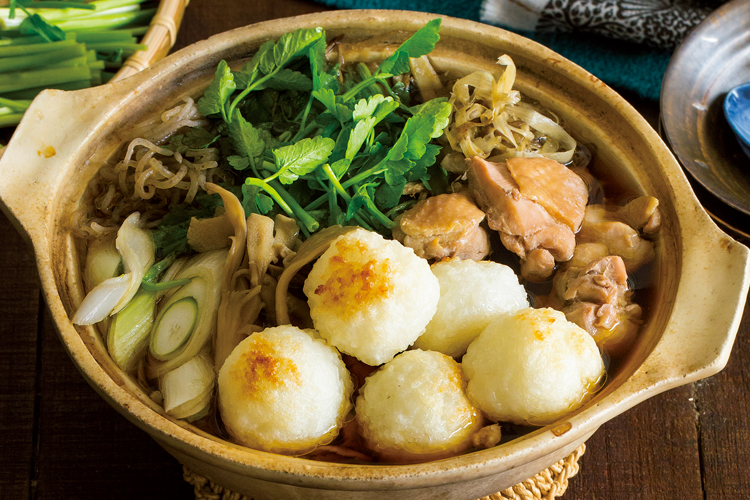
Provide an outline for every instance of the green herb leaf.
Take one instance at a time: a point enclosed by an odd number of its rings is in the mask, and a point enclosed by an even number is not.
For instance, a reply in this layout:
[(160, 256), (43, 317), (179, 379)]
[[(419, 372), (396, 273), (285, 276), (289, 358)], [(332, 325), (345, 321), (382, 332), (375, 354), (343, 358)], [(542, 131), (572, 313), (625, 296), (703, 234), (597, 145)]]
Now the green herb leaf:
[(309, 91), (313, 89), (313, 82), (309, 77), (300, 72), (285, 68), (280, 70), (267, 80), (256, 87), (256, 90), (260, 90), (265, 88), (269, 88), (277, 90), (286, 90)]
[(252, 165), (252, 161), (246, 157), (234, 155), (227, 157), (228, 164), (233, 167), (235, 170), (240, 171), (244, 170), (248, 168)]
[(327, 44), (324, 35), (312, 45), (308, 51), (308, 55), (310, 62), (313, 86), (313, 90), (328, 89), (332, 89), (336, 94), (339, 90), (339, 85), (335, 75), (325, 71), (328, 64), (325, 55), (326, 48)]
[(238, 89), (245, 89), (257, 79), (260, 71), (259, 69), (262, 60), (272, 57), (274, 42), (270, 40), (262, 45), (254, 55), (252, 59), (241, 68), (234, 76), (236, 83)]
[(448, 125), (450, 121), (450, 116), (452, 107), (449, 103), (447, 98), (437, 98), (426, 102), (426, 103), (409, 108), (413, 115), (430, 115), (434, 117), (434, 122), (433, 129), (430, 135), (433, 139), (442, 136), (444, 130)]
[(290, 184), (295, 181), (298, 177), (309, 173), (313, 171), (319, 166), (325, 163), (328, 159), (335, 146), (335, 140), (318, 136), (317, 137), (304, 139), (294, 144), (279, 148), (273, 151), (276, 166), (278, 170), (276, 174), (282, 184)]
[(45, 21), (42, 17), (35, 13), (25, 18), (21, 23), (19, 27), (20, 33), (26, 35), (39, 35), (49, 42), (60, 41), (65, 40), (65, 34), (63, 30)]
[(333, 90), (324, 88), (312, 92), (313, 97), (322, 103), (330, 114), (338, 120), (342, 125), (351, 120), (352, 118), (352, 110), (348, 108), (344, 102), (342, 97), (334, 94)]
[(380, 64), (377, 73), (385, 73), (393, 75), (397, 75), (405, 73), (410, 70), (409, 63), (409, 58), (413, 58), (420, 57), (429, 53), (433, 50), (440, 38), (439, 34), (441, 19), (437, 18), (430, 21), (402, 44), (392, 55)]
[(380, 94), (376, 94), (366, 100), (362, 99), (355, 106), (353, 113), (353, 118), (356, 124), (349, 138), (346, 153), (346, 158), (353, 158), (359, 150), (376, 125), (387, 116), (399, 107), (399, 104), (390, 97), (386, 97)]
[(387, 210), (393, 208), (398, 205), (406, 184), (406, 182), (402, 182), (392, 186), (386, 183), (381, 185), (377, 188), (375, 201), (379, 204), (379, 206)]
[(265, 144), (258, 131), (253, 125), (245, 120), (239, 110), (235, 110), (231, 121), (228, 125), (230, 135), (238, 152), (243, 156), (252, 159), (260, 156), (265, 149)]
[(232, 94), (237, 87), (232, 73), (226, 61), (222, 60), (219, 64), (216, 71), (214, 79), (198, 102), (198, 110), (203, 116), (213, 115), (221, 113), (224, 117), (225, 121), (228, 121), (226, 114), (226, 106)]
[(173, 151), (183, 153), (191, 149), (203, 149), (209, 147), (221, 137), (220, 135), (215, 135), (201, 127), (192, 127), (184, 134), (175, 135), (170, 138), (168, 148)]

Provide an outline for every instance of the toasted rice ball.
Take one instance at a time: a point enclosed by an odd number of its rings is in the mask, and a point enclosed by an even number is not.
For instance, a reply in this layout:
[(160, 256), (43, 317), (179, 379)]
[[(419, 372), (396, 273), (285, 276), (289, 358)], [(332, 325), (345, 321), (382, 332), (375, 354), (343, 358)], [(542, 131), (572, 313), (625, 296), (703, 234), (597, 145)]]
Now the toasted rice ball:
[(479, 430), (483, 420), (479, 411), (471, 403), (465, 395), (465, 383), (459, 363), (447, 356), (433, 351), (409, 350), (395, 357), (367, 379), (356, 402), (356, 418), (368, 446), (385, 460), (394, 461), (422, 461), (443, 458), (463, 451), (471, 445), (473, 434)]
[(470, 345), (462, 361), (463, 371), (468, 380), (467, 395), (492, 421), (506, 421), (518, 424), (545, 425), (558, 419), (582, 405), (587, 395), (595, 391), (604, 374), (604, 365), (599, 351), (591, 335), (566, 319), (563, 313), (550, 309), (529, 309), (494, 319)]
[(338, 352), (322, 340), (315, 340), (309, 333), (288, 325), (268, 329), (254, 334), (242, 341), (227, 358), (219, 373), (219, 406), (223, 422), (231, 435), (240, 443), (249, 447), (277, 453), (292, 454), (303, 454), (335, 438), (352, 406), (353, 382)]
[(431, 268), (440, 283), (440, 298), (437, 311), (424, 332), (413, 345), (418, 348), (437, 351), (453, 357), (459, 357), (464, 354), (468, 346), (494, 318), (501, 314), (507, 314), (529, 307), (526, 291), (510, 267), (495, 262), (452, 259), (436, 263)]
[(314, 325), (322, 337), (341, 351), (357, 358), (367, 364), (375, 366), (388, 361), (396, 354), (408, 348), (419, 336), (436, 311), (439, 295), (439, 285), (426, 260), (417, 257), (412, 250), (395, 241), (383, 239), (379, 234), (362, 229), (357, 229), (339, 237), (316, 262), (304, 285)]

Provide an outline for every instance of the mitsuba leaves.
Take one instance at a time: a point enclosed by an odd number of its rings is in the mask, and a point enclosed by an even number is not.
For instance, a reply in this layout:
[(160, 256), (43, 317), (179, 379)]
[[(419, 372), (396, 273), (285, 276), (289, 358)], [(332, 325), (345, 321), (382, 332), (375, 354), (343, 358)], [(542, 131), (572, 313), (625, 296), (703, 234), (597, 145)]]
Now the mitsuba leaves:
[(235, 109), (232, 120), (228, 125), (230, 135), (238, 152), (243, 156), (252, 159), (261, 155), (265, 149), (265, 145), (257, 129), (250, 123), (245, 120), (239, 110)]
[(290, 184), (300, 176), (308, 174), (327, 161), (335, 146), (335, 142), (331, 138), (317, 137), (303, 139), (297, 143), (279, 148), (273, 151), (278, 177), (282, 184)]
[(286, 90), (309, 91), (313, 89), (313, 82), (309, 77), (298, 71), (294, 71), (286, 68), (280, 70), (267, 80), (254, 89), (259, 90), (269, 88), (277, 90)]
[(202, 127), (192, 127), (184, 134), (175, 135), (170, 138), (168, 148), (175, 152), (184, 153), (191, 149), (203, 149), (208, 147), (218, 140), (221, 136), (217, 134), (213, 134)]
[[(225, 107), (236, 88), (236, 84), (234, 80), (234, 76), (225, 60), (222, 60), (219, 64), (216, 71), (214, 79), (198, 102), (198, 110), (202, 115), (206, 116), (218, 114), (226, 115)], [(228, 118), (224, 115), (226, 122)]]
[(326, 46), (326, 41), (324, 36), (309, 47), (308, 54), (310, 62), (313, 86), (313, 90), (328, 89), (339, 92), (339, 85), (335, 75), (326, 71), (327, 61), (325, 56)]
[(348, 108), (340, 96), (335, 95), (333, 89), (324, 88), (312, 92), (313, 97), (322, 103), (326, 108), (327, 112), (337, 119), (342, 125), (351, 120), (352, 118), (352, 110)]
[(420, 57), (429, 53), (433, 50), (440, 38), (439, 31), (441, 23), (441, 19), (437, 18), (430, 21), (402, 44), (391, 56), (381, 63), (378, 69), (378, 73), (385, 73), (393, 75), (397, 75), (405, 73), (410, 70), (409, 63), (409, 58), (413, 58)]

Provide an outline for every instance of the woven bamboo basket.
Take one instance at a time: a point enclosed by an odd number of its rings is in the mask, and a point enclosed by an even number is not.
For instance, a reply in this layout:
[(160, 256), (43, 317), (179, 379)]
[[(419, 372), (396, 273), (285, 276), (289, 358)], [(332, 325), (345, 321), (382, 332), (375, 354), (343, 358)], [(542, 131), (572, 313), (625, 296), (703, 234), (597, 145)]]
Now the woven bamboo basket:
[[(530, 478), (500, 492), (484, 497), (478, 500), (554, 500), (563, 495), (568, 488), (568, 480), (576, 475), (579, 470), (578, 461), (585, 451), (586, 447), (583, 443), (573, 453), (541, 472)], [(232, 491), (192, 471), (187, 467), (183, 467), (183, 479), (193, 486), (196, 500), (253, 500), (251, 498)]]
[(190, 0), (161, 0), (156, 13), (152, 19), (148, 30), (141, 42), (149, 47), (145, 50), (136, 52), (126, 60), (121, 68), (110, 81), (122, 80), (142, 70), (165, 57), (175, 44), (178, 31), (183, 18), (184, 12)]

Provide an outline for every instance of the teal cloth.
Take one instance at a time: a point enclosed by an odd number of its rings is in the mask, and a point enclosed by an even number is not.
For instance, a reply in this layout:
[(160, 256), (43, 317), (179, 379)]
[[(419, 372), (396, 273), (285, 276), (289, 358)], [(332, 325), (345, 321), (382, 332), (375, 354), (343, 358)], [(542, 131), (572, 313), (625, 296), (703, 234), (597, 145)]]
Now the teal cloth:
[[(540, 34), (521, 33), (571, 60), (619, 91), (631, 92), (643, 98), (658, 101), (660, 93), (661, 83), (671, 55), (671, 51), (606, 38), (593, 35), (579, 35), (566, 33)], [(397, 9), (427, 12), (472, 20), (479, 21), (482, 0), (317, 0), (321, 3), (344, 9)]]

